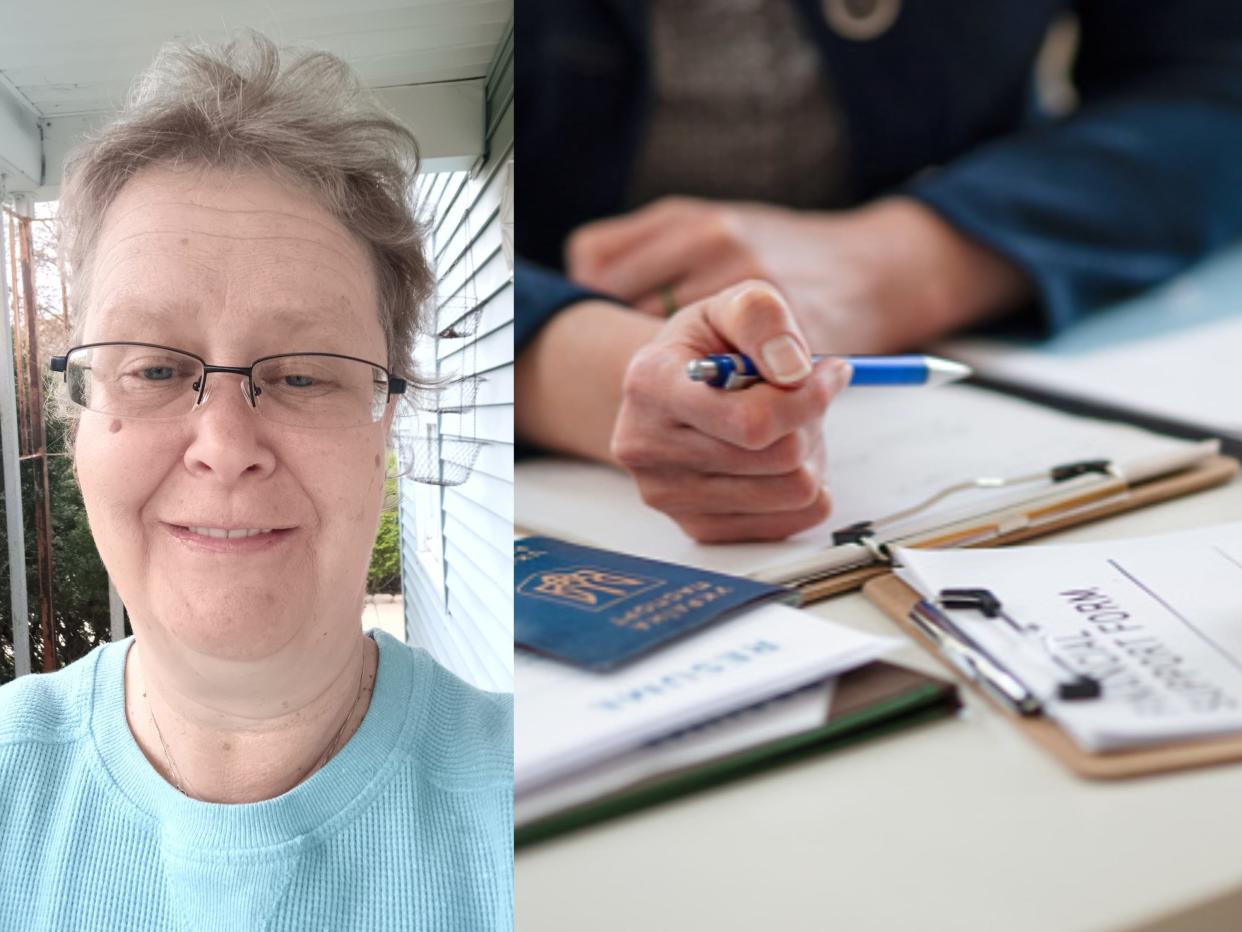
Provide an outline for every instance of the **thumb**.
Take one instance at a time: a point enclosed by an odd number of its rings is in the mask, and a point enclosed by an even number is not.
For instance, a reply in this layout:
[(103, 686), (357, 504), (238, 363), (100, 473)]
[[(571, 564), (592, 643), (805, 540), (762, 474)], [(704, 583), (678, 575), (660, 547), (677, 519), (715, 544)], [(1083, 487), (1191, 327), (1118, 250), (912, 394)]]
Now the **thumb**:
[(798, 386), (811, 374), (813, 367), (808, 345), (788, 304), (773, 285), (760, 281), (749, 281), (725, 290), (704, 302), (703, 313), (707, 323), (723, 343), (749, 356), (766, 381), (788, 387)]

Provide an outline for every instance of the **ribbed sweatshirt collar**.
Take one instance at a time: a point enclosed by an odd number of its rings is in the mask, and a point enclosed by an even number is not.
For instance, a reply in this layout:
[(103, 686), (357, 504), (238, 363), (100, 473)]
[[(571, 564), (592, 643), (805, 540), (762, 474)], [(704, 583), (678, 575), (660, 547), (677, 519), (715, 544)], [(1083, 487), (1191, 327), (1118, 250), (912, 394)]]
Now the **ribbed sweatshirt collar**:
[(413, 664), (408, 650), (396, 639), (378, 629), (370, 632), (380, 650), (374, 692), (362, 723), (343, 748), (307, 780), (277, 798), (254, 803), (234, 804), (204, 802), (184, 796), (158, 773), (144, 755), (129, 728), (125, 713), (124, 663), (133, 638), (110, 644), (95, 652), (96, 659), (89, 693), (90, 735), (103, 773), (129, 802), (159, 825), (164, 846), (188, 857), (235, 854), (240, 850), (276, 849), (286, 845), (299, 845), (337, 830), (364, 808), (390, 781), (424, 723), (426, 703), (416, 702)]

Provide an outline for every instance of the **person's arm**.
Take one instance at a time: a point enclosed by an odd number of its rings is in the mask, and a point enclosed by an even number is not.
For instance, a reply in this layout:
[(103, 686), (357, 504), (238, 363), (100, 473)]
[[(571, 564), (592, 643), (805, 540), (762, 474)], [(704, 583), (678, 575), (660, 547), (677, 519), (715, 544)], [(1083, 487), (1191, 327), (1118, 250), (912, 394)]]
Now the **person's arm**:
[(562, 308), (544, 318), (540, 327), (517, 345), (515, 431), (520, 442), (534, 447), (604, 461), (613, 461), (610, 445), (615, 418), (619, 408), (624, 374), (634, 354), (657, 335), (664, 322), (603, 300), (586, 299)]
[[(805, 340), (786, 301), (768, 283), (746, 282), (691, 305), (667, 322), (604, 302), (584, 301), (558, 312), (525, 347), (517, 359), (517, 436), (527, 444), (616, 463), (631, 473), (645, 502), (671, 516), (687, 534), (701, 541), (780, 539), (822, 522), (831, 508), (824, 484), (823, 415), (830, 400), (848, 382), (848, 366), (832, 360), (813, 367)], [(691, 381), (686, 374), (687, 363), (708, 353), (735, 350), (750, 354), (767, 382), (736, 392), (724, 392)]]
[(635, 312), (597, 292), (573, 283), (558, 273), (520, 258), (515, 262), (515, 434), (521, 452), (544, 450), (610, 462), (609, 441), (620, 398), (622, 377), (632, 355), (660, 329), (660, 322)]
[(1242, 232), (1242, 18), (1235, 0), (1092, 0), (1079, 3), (1080, 49), (1074, 72), (1082, 103), (1078, 112), (1059, 122), (988, 145), (911, 184), (906, 190), (959, 229), (1024, 269), (1038, 290), (1048, 331), (1057, 330), (1087, 312), (1159, 283)]
[(911, 349), (953, 330), (996, 316), (1029, 300), (1031, 284), (1018, 266), (953, 226), (928, 207), (911, 198), (887, 197), (852, 211), (810, 212), (756, 204), (668, 197), (631, 213), (586, 225), (572, 236), (567, 251), (569, 277), (597, 291), (614, 295), (648, 314), (662, 314), (668, 301), (680, 306), (699, 301), (743, 280), (754, 279), (772, 282), (790, 303), (814, 353), (884, 353)]
[(520, 355), (524, 349), (535, 337), (539, 330), (565, 308), (578, 303), (603, 297), (596, 292), (579, 284), (575, 284), (559, 273), (518, 257), (514, 267), (515, 309), (515, 332), (514, 341), (515, 355)]

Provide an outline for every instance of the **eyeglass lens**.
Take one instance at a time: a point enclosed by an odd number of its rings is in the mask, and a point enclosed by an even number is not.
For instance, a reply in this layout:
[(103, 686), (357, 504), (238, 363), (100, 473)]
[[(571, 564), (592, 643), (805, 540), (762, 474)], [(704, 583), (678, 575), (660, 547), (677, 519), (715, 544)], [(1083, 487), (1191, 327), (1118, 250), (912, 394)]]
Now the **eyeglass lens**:
[[(66, 379), (69, 401), (88, 410), (125, 418), (162, 419), (179, 417), (190, 413), (199, 401), (202, 380), (228, 377), (230, 373), (206, 372), (197, 358), (175, 351), (152, 346), (123, 344), (104, 344), (75, 350), (67, 356)], [(254, 365), (251, 380), (255, 408), (264, 418), (291, 426), (324, 428), (358, 426), (380, 420), (387, 402), (387, 376), (383, 369), (356, 359), (313, 354), (278, 356)]]

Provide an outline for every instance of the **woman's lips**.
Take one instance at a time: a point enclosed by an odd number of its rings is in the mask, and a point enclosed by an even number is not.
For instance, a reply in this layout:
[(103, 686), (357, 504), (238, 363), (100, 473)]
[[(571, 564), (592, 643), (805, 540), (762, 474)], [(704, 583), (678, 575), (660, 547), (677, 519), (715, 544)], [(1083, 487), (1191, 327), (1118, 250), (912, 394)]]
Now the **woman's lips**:
[[(223, 554), (254, 554), (275, 548), (285, 541), (295, 532), (297, 528), (255, 529), (228, 529), (230, 537), (219, 536), (222, 530), (197, 526), (193, 527), (165, 523), (164, 526), (174, 538), (197, 550)], [(248, 533), (244, 536), (230, 536), (244, 530), (257, 530), (261, 533)]]

